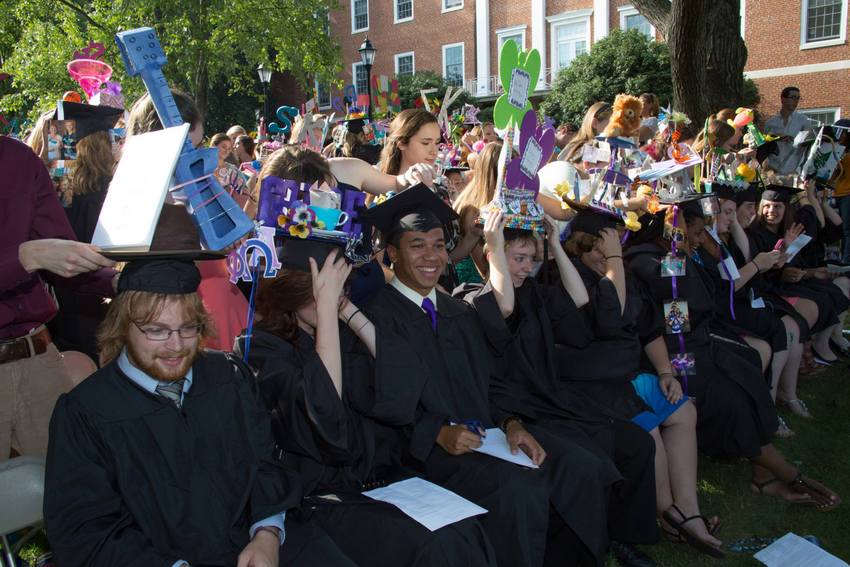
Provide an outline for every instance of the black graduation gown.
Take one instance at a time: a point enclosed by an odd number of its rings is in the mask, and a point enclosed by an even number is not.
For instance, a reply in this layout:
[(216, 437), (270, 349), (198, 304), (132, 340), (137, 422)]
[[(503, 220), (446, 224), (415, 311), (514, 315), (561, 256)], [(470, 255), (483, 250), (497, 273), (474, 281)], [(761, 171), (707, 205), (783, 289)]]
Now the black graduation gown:
[[(850, 303), (841, 290), (829, 280), (821, 280), (813, 279), (792, 283), (781, 281), (781, 270), (774, 270), (767, 276), (771, 281), (777, 294), (787, 297), (801, 297), (814, 301), (818, 307), (818, 319), (811, 328), (811, 333), (817, 333), (838, 322), (837, 315), (847, 309)], [(772, 232), (759, 223), (755, 222), (747, 229), (751, 239), (752, 254), (773, 250), (780, 236)], [(788, 266), (803, 268), (814, 266), (805, 266), (802, 262), (801, 251)], [(808, 235), (816, 239), (817, 233)], [(811, 241), (807, 247), (812, 245)]]
[[(490, 512), (478, 518), (491, 539), (500, 565), (535, 566), (544, 564), (544, 553), (555, 548), (547, 546), (547, 532), (550, 528), (550, 505), (560, 512), (571, 505), (561, 499), (565, 489), (570, 490), (564, 459), (549, 459), (536, 471), (474, 452), (452, 457), (435, 442), (441, 426), (476, 418), (487, 428), (493, 427), (509, 415), (491, 410), (488, 395), (490, 378), (495, 370), (483, 329), (473, 309), (443, 293), (437, 292), (438, 329), (434, 334), (429, 318), (421, 309), (390, 285), (386, 285), (367, 307), (368, 315), (376, 327), (377, 341), (375, 413), (382, 419), (405, 426), (409, 464), (431, 480), (477, 503)], [(569, 561), (574, 558), (562, 555), (558, 560)]]
[(371, 499), (359, 493), (375, 485), (411, 475), (399, 469), (399, 455), (391, 453), (401, 445), (393, 439), (400, 433), (363, 416), (356, 410), (371, 408), (371, 386), (373, 371), (370, 353), (347, 328), (341, 325), (341, 344), (343, 368), (343, 399), (338, 396), (328, 373), (316, 351), (314, 340), (301, 330), (294, 344), (260, 329), (254, 328), (248, 360), (257, 369), (260, 392), (272, 416), (274, 437), (286, 465), (296, 470), (304, 487), (305, 500), (298, 511), (287, 515), (287, 530), (307, 531), (308, 537), (319, 530), (327, 533), (342, 553), (357, 565), (383, 566), (406, 565), (423, 567), (432, 565), (477, 566), (496, 565), (489, 541), (477, 521), (471, 518), (431, 532), (390, 504)]
[(58, 400), (51, 421), (46, 471), (44, 509), (46, 530), (57, 564), (63, 567), (105, 565), (170, 567), (179, 558), (195, 566), (232, 566), (249, 540), (250, 525), (293, 507), (301, 500), (301, 490), (296, 476), (275, 459), (269, 416), (258, 400), (253, 379), (246, 367), (217, 352), (202, 353), (193, 366), (193, 382), (180, 410), (168, 399), (145, 391), (123, 374), (114, 360)]
[[(760, 455), (760, 448), (769, 443), (778, 425), (776, 410), (761, 370), (761, 363), (757, 353), (733, 334), (726, 331), (720, 326), (714, 325), (715, 293), (710, 280), (696, 263), (687, 257), (685, 276), (677, 277), (678, 297), (687, 301), (689, 311), (691, 331), (684, 334), (685, 350), (695, 356), (696, 374), (687, 377), (687, 394), (694, 399), (698, 412), (697, 435), (700, 450), (711, 456), (724, 456), (752, 457)], [(653, 242), (628, 247), (624, 253), (630, 269), (651, 294), (655, 308), (663, 314), (663, 303), (672, 298), (672, 278), (660, 276), (660, 261), (670, 251)], [(680, 353), (679, 340), (675, 334), (664, 334), (670, 356)]]
[(570, 297), (560, 288), (539, 285), (529, 278), (521, 287), (515, 289), (515, 310), (507, 321), (503, 318), (489, 283), (466, 295), (466, 299), (477, 311), (492, 344), (503, 344), (505, 336), (509, 342), (507, 348), (493, 351), (499, 372), (491, 378), (490, 399), (495, 411), (522, 417), (525, 426), (543, 445), (550, 457), (565, 458), (568, 463), (569, 482), (562, 489), (571, 505), (562, 511), (565, 521), (600, 563), (604, 561), (607, 544), (607, 512), (610, 486), (623, 479), (608, 455), (589, 438), (573, 420), (560, 418), (565, 422), (556, 437), (543, 425), (547, 417), (553, 419), (569, 411), (566, 396), (557, 396), (557, 378), (554, 365), (554, 348), (553, 327), (585, 343), (586, 330)]
[[(54, 291), (60, 309), (48, 326), (59, 351), (73, 350), (83, 352), (97, 363), (99, 355), (96, 337), (97, 328), (104, 318), (108, 309), (108, 304), (104, 303), (101, 297), (80, 294), (72, 289), (57, 286)], [(70, 206), (64, 209), (67, 217), (78, 241), (87, 243), (91, 242), (108, 188), (108, 180), (102, 190), (92, 193), (74, 196)]]

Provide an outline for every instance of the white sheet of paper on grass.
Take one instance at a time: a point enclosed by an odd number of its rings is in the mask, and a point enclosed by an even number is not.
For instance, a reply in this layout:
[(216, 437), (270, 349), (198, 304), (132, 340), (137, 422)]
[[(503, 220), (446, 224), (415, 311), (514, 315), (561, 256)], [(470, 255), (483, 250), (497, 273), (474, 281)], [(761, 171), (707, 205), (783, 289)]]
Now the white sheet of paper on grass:
[(755, 554), (754, 558), (770, 567), (848, 567), (848, 564), (805, 539), (790, 532)]
[(413, 477), (393, 484), (362, 493), (367, 497), (392, 504), (397, 507), (404, 513), (431, 531), (435, 531), (440, 528), (466, 518), (486, 513), (487, 510), (460, 496), (442, 487), (417, 477)]

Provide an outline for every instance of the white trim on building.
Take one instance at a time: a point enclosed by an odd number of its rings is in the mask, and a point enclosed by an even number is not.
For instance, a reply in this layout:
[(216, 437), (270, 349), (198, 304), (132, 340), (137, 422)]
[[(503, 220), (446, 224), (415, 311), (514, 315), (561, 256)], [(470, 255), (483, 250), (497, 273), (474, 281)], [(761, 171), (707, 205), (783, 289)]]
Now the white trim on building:
[(789, 75), (794, 75), (825, 72), (850, 69), (850, 60), (840, 60), (836, 61), (795, 66), (747, 71), (743, 74), (748, 78), (755, 79), (778, 77)]
[(847, 28), (848, 0), (841, 0), (841, 11), (839, 31), (839, 36), (835, 38), (820, 40), (809, 41), (807, 37), (808, 25), (808, 16), (809, 0), (801, 0), (801, 7), (800, 30), (800, 49), (802, 50), (846, 44)]

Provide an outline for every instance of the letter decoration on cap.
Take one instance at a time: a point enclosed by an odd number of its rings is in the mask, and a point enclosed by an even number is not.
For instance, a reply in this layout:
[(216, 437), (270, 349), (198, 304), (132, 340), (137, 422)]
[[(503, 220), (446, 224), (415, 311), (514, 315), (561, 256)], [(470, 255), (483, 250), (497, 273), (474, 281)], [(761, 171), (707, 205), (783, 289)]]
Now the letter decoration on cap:
[[(213, 173), (218, 165), (218, 152), (216, 148), (195, 149), (187, 136), (174, 173), (176, 184), (183, 187), (173, 195), (188, 200), (188, 208), (198, 228), (205, 247), (212, 250), (221, 250), (237, 241), (254, 230), (254, 223), (221, 186)], [(152, 28), (147, 27), (121, 32), (115, 36), (128, 76), (141, 76), (164, 128), (181, 126), (184, 122), (161, 68), (167, 61), (155, 32)]]

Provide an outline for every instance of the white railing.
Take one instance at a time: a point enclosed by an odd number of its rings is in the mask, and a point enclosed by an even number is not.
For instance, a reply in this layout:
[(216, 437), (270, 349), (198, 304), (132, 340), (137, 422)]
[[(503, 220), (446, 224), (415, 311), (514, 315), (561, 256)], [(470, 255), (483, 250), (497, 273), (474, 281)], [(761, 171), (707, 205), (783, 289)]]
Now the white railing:
[[(500, 83), (500, 79), (498, 75), (492, 75), (481, 81), (476, 78), (468, 79), (464, 82), (464, 87), (473, 97), (496, 96), (501, 95), (504, 91)], [(547, 68), (541, 70), (541, 75), (535, 92), (540, 93), (550, 91), (558, 71)]]

